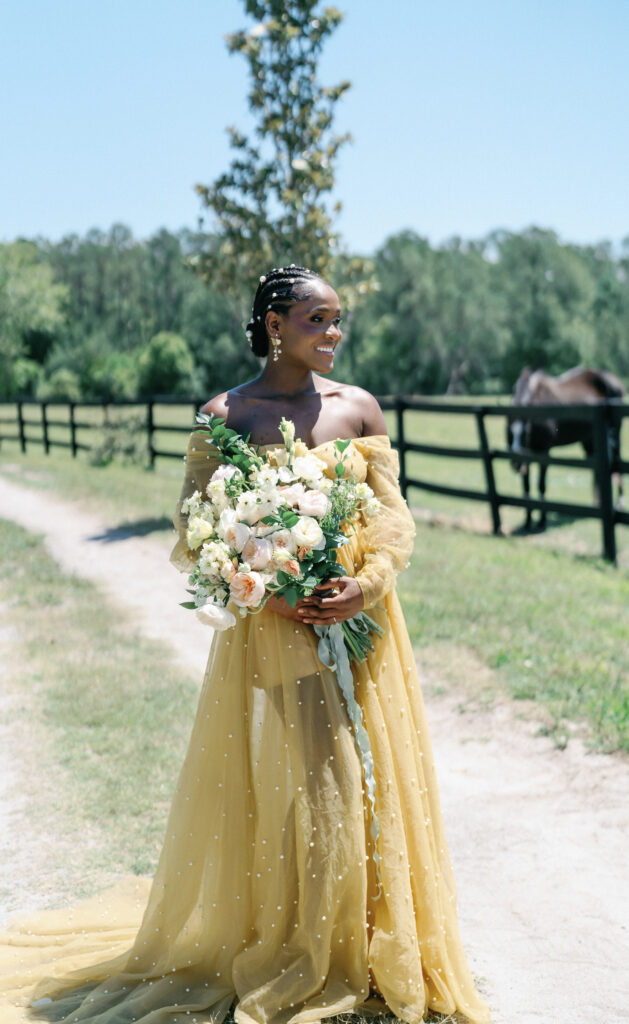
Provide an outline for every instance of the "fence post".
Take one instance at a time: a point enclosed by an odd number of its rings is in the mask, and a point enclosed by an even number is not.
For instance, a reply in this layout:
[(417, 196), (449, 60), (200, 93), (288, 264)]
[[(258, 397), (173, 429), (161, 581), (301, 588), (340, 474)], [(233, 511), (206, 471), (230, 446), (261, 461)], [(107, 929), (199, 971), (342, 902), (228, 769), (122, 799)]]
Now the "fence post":
[(71, 444), (72, 457), (76, 457), (77, 453), (76, 431), (75, 414), (75, 403), (70, 400), (69, 407), (70, 440)]
[(47, 402), (41, 402), (41, 412), (43, 436), (43, 440), (45, 452), (48, 456), (50, 447), (48, 433), (47, 408)]
[(494, 534), (501, 534), (501, 527), (500, 510), (494, 475), (492, 454), (489, 447), (484, 420), (485, 411), (481, 408), (475, 410), (475, 414), (483, 463), (485, 471), (486, 484), (492, 519)]
[(18, 425), (19, 439), (22, 453), (26, 453), (26, 444), (25, 425), (23, 411), (23, 405), (22, 401), (17, 402)]
[(398, 395), (395, 399), (395, 404), (397, 431), (397, 447), (400, 465), (400, 474), (399, 481), (401, 493), (405, 500), (407, 499), (407, 491), (408, 487), (407, 483), (406, 460), (406, 444), (404, 430), (404, 415), (405, 403), (402, 397)]
[(599, 497), (602, 528), (603, 554), (606, 559), (615, 564), (616, 560), (616, 549), (610, 447), (609, 420), (607, 404), (599, 404), (594, 409), (594, 420), (593, 424), (594, 442), (595, 476)]
[(147, 419), (146, 423), (147, 427), (147, 440), (149, 456), (150, 467), (154, 469), (155, 461), (155, 450), (153, 444), (154, 423), (153, 408), (154, 403), (151, 399), (147, 403)]

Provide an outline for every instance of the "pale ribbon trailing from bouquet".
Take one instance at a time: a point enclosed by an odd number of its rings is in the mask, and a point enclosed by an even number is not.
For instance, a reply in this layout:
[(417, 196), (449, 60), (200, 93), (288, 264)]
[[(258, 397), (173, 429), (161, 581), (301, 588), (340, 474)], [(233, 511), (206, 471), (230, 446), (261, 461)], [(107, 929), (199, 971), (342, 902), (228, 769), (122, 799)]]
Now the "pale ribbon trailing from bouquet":
[(374, 762), (368, 734), (363, 723), (362, 709), (354, 697), (354, 682), (350, 663), (345, 644), (342, 625), (338, 623), (330, 626), (314, 626), (314, 630), (319, 637), (318, 650), (318, 657), (325, 666), (336, 673), (339, 686), (344, 698), (349, 716), (354, 728), (355, 738), (361, 759), (364, 778), (371, 810), (371, 834), (373, 841), (373, 860), (375, 864), (378, 888), (377, 900), (382, 892), (382, 882), (380, 870), (380, 857), (377, 844), (380, 828), (376, 811)]

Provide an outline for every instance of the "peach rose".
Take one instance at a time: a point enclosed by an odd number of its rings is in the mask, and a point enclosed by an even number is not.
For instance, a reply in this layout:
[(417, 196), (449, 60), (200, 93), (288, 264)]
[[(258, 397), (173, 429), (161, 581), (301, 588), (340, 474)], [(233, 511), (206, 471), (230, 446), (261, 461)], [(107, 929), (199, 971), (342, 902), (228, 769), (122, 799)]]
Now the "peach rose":
[(240, 553), (251, 535), (251, 530), (245, 523), (239, 522), (234, 522), (225, 529), (223, 533), (223, 539), (228, 546), (237, 552)]
[(230, 584), (230, 597), (240, 608), (257, 607), (264, 596), (265, 590), (264, 581), (257, 571), (241, 572), (236, 573)]
[(292, 575), (297, 576), (301, 575), (301, 568), (298, 559), (294, 558), (288, 550), (280, 548), (276, 548), (274, 554), (274, 563), (282, 570)]
[(232, 560), (225, 560), (222, 564), (220, 568), (220, 575), (226, 582), (230, 582), (233, 578), (236, 573), (236, 568)]
[(306, 516), (312, 517), (323, 518), (329, 510), (330, 504), (328, 497), (321, 490), (307, 490), (298, 501), (298, 506), (301, 513)]
[(243, 548), (241, 553), (244, 560), (249, 564), (251, 568), (256, 570), (266, 568), (273, 555), (273, 545), (269, 540), (250, 536)]
[(296, 546), (290, 530), (286, 529), (276, 529), (270, 538), (274, 547), (274, 556), (278, 550), (285, 550), (291, 553), (291, 554), (295, 552)]
[(299, 483), (292, 484), (294, 485), (281, 487), (278, 490), (281, 502), (291, 507), (297, 506), (306, 492), (303, 484)]

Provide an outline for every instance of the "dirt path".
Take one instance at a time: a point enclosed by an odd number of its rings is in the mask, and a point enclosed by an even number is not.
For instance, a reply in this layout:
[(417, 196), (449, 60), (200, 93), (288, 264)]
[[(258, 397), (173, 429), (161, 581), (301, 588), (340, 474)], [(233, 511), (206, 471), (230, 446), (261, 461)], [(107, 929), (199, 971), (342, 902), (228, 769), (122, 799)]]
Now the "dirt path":
[[(457, 697), (430, 697), (428, 703), (447, 830), (460, 896), (461, 925), (472, 967), (492, 1007), (495, 1024), (618, 1024), (629, 1021), (629, 861), (627, 850), (629, 818), (629, 764), (626, 759), (590, 754), (574, 739), (563, 753), (535, 734), (538, 726), (519, 717), (520, 706), (503, 703), (491, 710), (461, 711)], [(0, 478), (0, 518), (12, 519), (35, 532), (45, 532), (49, 550), (64, 569), (93, 579), (135, 616), (140, 630), (148, 636), (168, 637), (180, 661), (201, 675), (210, 641), (207, 630), (176, 604), (184, 595), (184, 578), (167, 568), (168, 538), (140, 538), (108, 532), (108, 524), (78, 511), (70, 504)], [(19, 804), (8, 809), (14, 829), (20, 813)], [(0, 854), (10, 859), (16, 854), (0, 841)]]

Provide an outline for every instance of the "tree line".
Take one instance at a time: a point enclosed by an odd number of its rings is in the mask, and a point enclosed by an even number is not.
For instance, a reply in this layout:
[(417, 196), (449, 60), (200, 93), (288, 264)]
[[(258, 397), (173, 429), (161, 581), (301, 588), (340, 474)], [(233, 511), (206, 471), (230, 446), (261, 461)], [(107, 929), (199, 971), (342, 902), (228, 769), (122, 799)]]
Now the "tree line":
[[(344, 342), (334, 375), (380, 393), (495, 393), (509, 391), (525, 363), (556, 373), (580, 363), (603, 367), (629, 380), (629, 238), (617, 254), (608, 243), (586, 246), (563, 243), (553, 231), (532, 228), (520, 233), (496, 231), (475, 242), (456, 238), (436, 247), (410, 230), (390, 236), (373, 256), (374, 275), (368, 289), (355, 288), (351, 258), (338, 263), (334, 284), (352, 299), (344, 314)], [(55, 243), (40, 238), (0, 245), (0, 397), (112, 401), (156, 394), (208, 395), (254, 376), (261, 365), (251, 354), (244, 336), (242, 309), (221, 285), (194, 272), (195, 254), (208, 247), (209, 236), (186, 230), (174, 233), (162, 229), (145, 241), (136, 240), (128, 228), (117, 223), (107, 232), (92, 230), (82, 237), (72, 234)]]

